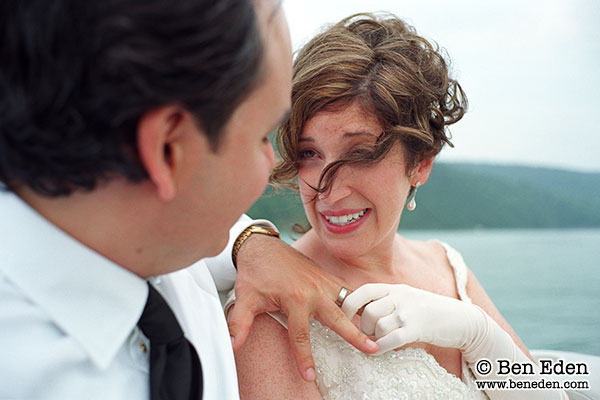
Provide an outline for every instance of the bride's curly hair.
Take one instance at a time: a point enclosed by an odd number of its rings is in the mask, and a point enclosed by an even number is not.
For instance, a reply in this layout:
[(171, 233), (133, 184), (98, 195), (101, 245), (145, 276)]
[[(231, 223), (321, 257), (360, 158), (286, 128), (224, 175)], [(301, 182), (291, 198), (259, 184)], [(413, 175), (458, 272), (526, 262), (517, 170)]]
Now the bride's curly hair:
[(281, 159), (270, 176), (273, 183), (298, 189), (295, 180), (298, 170), (298, 141), (306, 122), (322, 110), (332, 111), (343, 108), (357, 100), (364, 111), (377, 117), (384, 130), (372, 151), (355, 151), (328, 165), (323, 171), (317, 189), (318, 193), (328, 191), (338, 170), (345, 165), (378, 163), (397, 141), (402, 142), (406, 158), (406, 170), (409, 175), (421, 160), (436, 156), (445, 144), (452, 145), (447, 127), (461, 119), (467, 108), (467, 99), (459, 83), (449, 76), (449, 66), (438, 46), (418, 35), (413, 27), (389, 13), (375, 14), (364, 13), (351, 16), (328, 28), (308, 42), (299, 52), (294, 63), (291, 115), (289, 119), (277, 132), (276, 140)]

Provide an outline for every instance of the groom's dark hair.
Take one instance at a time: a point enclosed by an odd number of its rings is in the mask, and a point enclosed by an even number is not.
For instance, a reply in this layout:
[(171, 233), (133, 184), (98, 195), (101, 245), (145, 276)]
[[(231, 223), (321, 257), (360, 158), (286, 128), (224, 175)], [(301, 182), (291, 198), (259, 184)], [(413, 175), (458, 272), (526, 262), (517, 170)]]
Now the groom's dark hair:
[(102, 181), (119, 175), (137, 183), (147, 177), (137, 155), (136, 130), (140, 117), (151, 108), (167, 104), (176, 104), (192, 112), (216, 150), (222, 129), (234, 110), (253, 88), (259, 77), (263, 48), (252, 0), (108, 0), (94, 1), (72, 0), (4, 0), (0, 4), (0, 179), (9, 190), (24, 185), (43, 195), (54, 196), (67, 195), (76, 190), (92, 190)]

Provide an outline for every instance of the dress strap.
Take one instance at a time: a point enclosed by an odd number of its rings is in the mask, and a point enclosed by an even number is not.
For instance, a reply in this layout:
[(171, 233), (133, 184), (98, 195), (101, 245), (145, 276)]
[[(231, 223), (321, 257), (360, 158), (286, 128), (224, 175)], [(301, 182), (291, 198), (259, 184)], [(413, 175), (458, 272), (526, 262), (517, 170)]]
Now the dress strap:
[(435, 241), (443, 246), (446, 252), (447, 258), (449, 262), (453, 269), (457, 291), (460, 299), (468, 303), (472, 302), (470, 298), (467, 293), (466, 288), (468, 276), (468, 272), (467, 267), (461, 254), (456, 250), (446, 243), (439, 241)]

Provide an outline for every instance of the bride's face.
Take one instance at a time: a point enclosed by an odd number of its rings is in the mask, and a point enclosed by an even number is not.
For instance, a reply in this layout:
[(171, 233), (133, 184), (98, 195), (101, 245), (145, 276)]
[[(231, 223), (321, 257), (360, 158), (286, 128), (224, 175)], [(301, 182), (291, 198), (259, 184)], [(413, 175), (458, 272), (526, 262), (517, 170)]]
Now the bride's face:
[(395, 144), (382, 161), (372, 165), (348, 165), (341, 168), (337, 173), (330, 191), (319, 195), (313, 202), (316, 193), (311, 187), (317, 187), (321, 173), (327, 165), (341, 158), (342, 155), (354, 149), (371, 148), (382, 132), (382, 126), (375, 117), (364, 112), (356, 102), (341, 110), (333, 112), (323, 111), (318, 113), (306, 123), (299, 140), (299, 156), (298, 183), (307, 218), (321, 241), (334, 256), (341, 258), (358, 257), (378, 248), (384, 249), (393, 243), (404, 205), (412, 183), (406, 173), (404, 152), (400, 143)]

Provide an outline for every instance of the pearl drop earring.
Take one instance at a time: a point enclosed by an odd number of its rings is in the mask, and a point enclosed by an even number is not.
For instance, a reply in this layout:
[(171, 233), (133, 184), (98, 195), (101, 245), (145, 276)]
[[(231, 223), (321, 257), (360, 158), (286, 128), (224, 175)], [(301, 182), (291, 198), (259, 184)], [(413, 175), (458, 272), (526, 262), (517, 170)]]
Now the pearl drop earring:
[(416, 207), (416, 201), (415, 199), (418, 188), (422, 185), (421, 184), (420, 182), (417, 182), (414, 188), (414, 190), (411, 196), (411, 198), (407, 205), (407, 208), (409, 211), (413, 211)]

